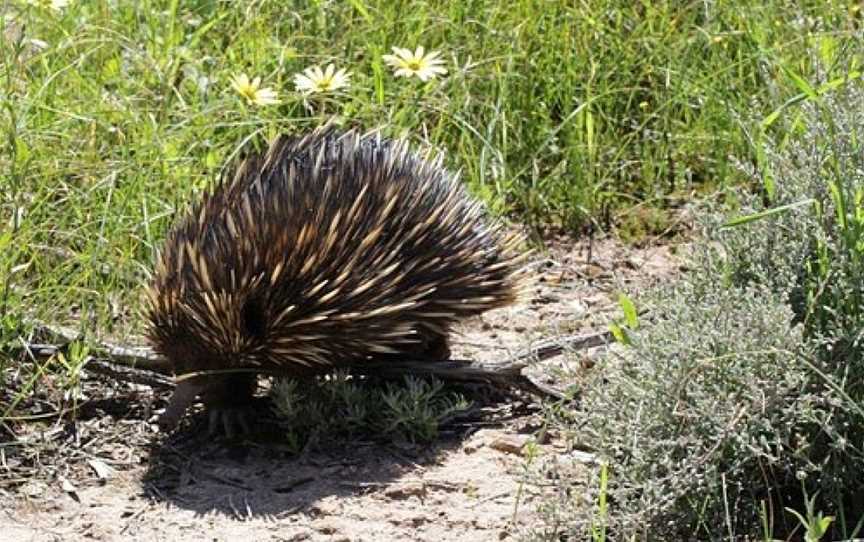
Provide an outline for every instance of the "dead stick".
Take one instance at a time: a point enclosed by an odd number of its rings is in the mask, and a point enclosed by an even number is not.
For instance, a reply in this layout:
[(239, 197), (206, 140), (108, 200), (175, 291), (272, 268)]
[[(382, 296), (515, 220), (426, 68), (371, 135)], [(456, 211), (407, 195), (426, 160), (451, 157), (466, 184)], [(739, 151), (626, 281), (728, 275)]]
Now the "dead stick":
[[(109, 359), (112, 363), (135, 367), (139, 369), (163, 373), (171, 372), (166, 360), (147, 347), (131, 347), (104, 342), (95, 346), (98, 353)], [(38, 335), (45, 337), (52, 344), (40, 344), (34, 343), (30, 349), (33, 354), (42, 357), (49, 357), (66, 348), (70, 342), (84, 339), (82, 334), (70, 328), (38, 322), (33, 322)], [(45, 353), (36, 350), (36, 347), (42, 349)], [(54, 347), (54, 352), (49, 350)]]
[[(372, 376), (399, 377), (408, 374), (420, 374), (439, 377), (444, 380), (483, 382), (506, 387), (514, 387), (544, 397), (563, 398), (562, 394), (556, 390), (537, 384), (521, 373), (530, 360), (539, 361), (559, 355), (569, 349), (576, 350), (594, 347), (606, 344), (611, 340), (611, 334), (607, 331), (581, 335), (567, 336), (547, 341), (525, 350), (506, 360), (495, 362), (487, 362), (472, 360), (450, 360), (434, 362), (407, 360), (394, 360), (359, 364), (352, 367), (355, 372)], [(161, 389), (169, 389), (174, 386), (172, 381), (158, 374), (158, 370), (166, 367), (165, 360), (146, 349), (134, 349), (117, 346), (103, 349), (118, 353), (119, 360), (92, 359), (87, 361), (87, 369), (121, 380), (145, 384)], [(61, 346), (46, 344), (24, 344), (32, 355), (39, 357), (51, 356), (62, 350)], [(290, 371), (250, 369), (250, 371), (291, 377)], [(127, 366), (128, 361), (133, 360), (137, 366), (143, 357), (145, 368)], [(67, 339), (70, 335), (63, 330), (60, 335)], [(50, 332), (58, 333), (55, 327)]]
[[(121, 363), (116, 363), (112, 360), (99, 359), (89, 355), (82, 367), (91, 372), (111, 377), (117, 380), (147, 385), (157, 389), (171, 390), (175, 387), (173, 379), (151, 370), (131, 367)], [(29, 343), (24, 343), (23, 349), (34, 358), (48, 358), (62, 352), (64, 348), (56, 345)]]
[(113, 363), (111, 361), (93, 358), (90, 358), (86, 363), (84, 368), (92, 372), (118, 380), (147, 385), (155, 389), (171, 390), (175, 388), (174, 382), (171, 378), (150, 370), (130, 367)]

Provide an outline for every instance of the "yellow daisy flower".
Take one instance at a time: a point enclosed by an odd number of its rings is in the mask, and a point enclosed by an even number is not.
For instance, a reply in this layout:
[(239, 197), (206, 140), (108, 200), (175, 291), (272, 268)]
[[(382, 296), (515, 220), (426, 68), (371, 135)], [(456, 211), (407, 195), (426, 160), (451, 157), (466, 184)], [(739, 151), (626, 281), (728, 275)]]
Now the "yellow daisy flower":
[(241, 74), (231, 78), (231, 85), (236, 92), (241, 96), (246, 99), (248, 103), (261, 106), (277, 104), (279, 102), (276, 91), (270, 88), (260, 88), (261, 81), (261, 77), (256, 77), (250, 81), (249, 77), (245, 74)]
[(334, 65), (331, 63), (323, 70), (318, 66), (309, 67), (302, 72), (295, 75), (294, 79), (294, 83), (297, 90), (305, 94), (322, 93), (332, 92), (347, 86), (350, 82), (351, 73), (343, 69), (336, 70)]
[(419, 45), (413, 53), (408, 49), (396, 47), (392, 47), (394, 55), (383, 55), (384, 61), (394, 68), (396, 77), (402, 76), (406, 77), (415, 76), (424, 81), (446, 74), (447, 70), (442, 67), (443, 61), (438, 57), (440, 53), (437, 51), (432, 51), (424, 55), (424, 47)]

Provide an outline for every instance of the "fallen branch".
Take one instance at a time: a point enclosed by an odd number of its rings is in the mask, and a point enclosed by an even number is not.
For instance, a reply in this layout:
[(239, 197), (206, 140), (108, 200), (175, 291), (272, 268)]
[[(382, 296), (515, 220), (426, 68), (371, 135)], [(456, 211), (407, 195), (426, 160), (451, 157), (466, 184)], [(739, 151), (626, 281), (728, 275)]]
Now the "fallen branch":
[(147, 385), (155, 389), (170, 390), (174, 388), (175, 384), (172, 378), (146, 369), (141, 369), (113, 363), (107, 360), (91, 358), (86, 362), (85, 369), (88, 371), (112, 378), (117, 380)]
[(569, 350), (580, 350), (609, 344), (614, 336), (608, 331), (603, 331), (580, 335), (574, 335), (561, 337), (543, 342), (536, 346), (527, 349), (510, 359), (505, 363), (515, 363), (533, 359), (539, 361), (551, 358), (561, 354)]
[[(519, 389), (542, 397), (560, 399), (564, 397), (560, 391), (537, 384), (521, 373), (531, 363), (555, 357), (569, 350), (580, 350), (608, 344), (612, 338), (611, 333), (604, 331), (581, 335), (566, 336), (546, 341), (522, 351), (511, 357), (501, 361), (447, 360), (437, 362), (410, 360), (391, 360), (358, 364), (351, 367), (353, 373), (361, 375), (398, 378), (407, 374), (433, 376), (445, 381), (480, 382), (498, 387)], [(168, 372), (168, 362), (148, 348), (133, 348), (102, 343), (96, 347), (106, 358), (89, 358), (84, 366), (87, 370), (119, 380), (149, 385), (156, 389), (173, 389), (176, 383), (162, 374)], [(61, 338), (64, 345), (22, 343), (29, 354), (35, 357), (49, 357), (63, 351), (69, 343), (81, 337), (76, 333), (59, 327), (39, 325), (40, 334)], [(288, 370), (235, 369), (230, 372), (251, 372), (281, 376), (292, 376), (292, 372)], [(206, 374), (201, 372), (183, 378)]]
[[(165, 374), (170, 373), (170, 368), (166, 360), (154, 352), (148, 347), (131, 347), (105, 342), (95, 344), (94, 351), (104, 358), (106, 363), (112, 363)], [(79, 332), (73, 329), (34, 321), (34, 330), (36, 335), (43, 339), (45, 344), (34, 343), (30, 349), (39, 357), (48, 357), (66, 349), (71, 342), (85, 340), (84, 336)], [(37, 353), (36, 348), (42, 349)], [(31, 346), (28, 342), (24, 346)]]
[(529, 365), (529, 361), (539, 361), (557, 356), (568, 350), (575, 350), (589, 348), (607, 344), (611, 338), (611, 332), (598, 332), (585, 335), (569, 336), (547, 341), (503, 361), (487, 362), (472, 360), (449, 360), (436, 362), (392, 360), (381, 362), (366, 363), (352, 367), (352, 371), (362, 374), (389, 377), (398, 377), (405, 374), (414, 374), (432, 376), (445, 380), (453, 381), (482, 382), (505, 388), (516, 388), (545, 398), (563, 399), (564, 395), (560, 391), (535, 383), (521, 372)]
[[(142, 369), (128, 366), (121, 360), (120, 364), (111, 359), (98, 359), (89, 355), (83, 364), (83, 369), (91, 372), (123, 381), (150, 386), (155, 389), (171, 390), (175, 387), (173, 379), (158, 372), (148, 369)], [(65, 351), (65, 347), (56, 345), (23, 343), (22, 347), (17, 350), (22, 350), (34, 358), (49, 358)]]

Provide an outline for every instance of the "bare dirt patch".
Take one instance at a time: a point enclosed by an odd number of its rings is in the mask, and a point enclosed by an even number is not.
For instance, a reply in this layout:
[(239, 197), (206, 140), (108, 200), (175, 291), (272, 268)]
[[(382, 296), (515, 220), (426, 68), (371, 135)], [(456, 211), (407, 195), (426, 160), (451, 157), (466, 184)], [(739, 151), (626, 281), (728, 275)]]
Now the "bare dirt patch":
[[(429, 540), (478, 541), (511, 539), (538, 520), (535, 510), (541, 496), (537, 488), (523, 483), (526, 443), (543, 454), (564, 455), (563, 445), (545, 431), (537, 407), (529, 398), (468, 395), (481, 407), (447, 424), (434, 444), (421, 446), (405, 442), (383, 442), (374, 438), (312, 448), (298, 455), (289, 454), (274, 438), (231, 445), (205, 438), (201, 427), (162, 441), (153, 423), (155, 413), (164, 406), (165, 394), (130, 384), (109, 385), (96, 379), (85, 379), (83, 403), (76, 422), (10, 423), (0, 461), (0, 541), (46, 540)], [(616, 309), (616, 292), (623, 287), (641, 286), (667, 279), (678, 271), (673, 248), (668, 245), (631, 249), (609, 240), (592, 243), (552, 243), (548, 251), (535, 257), (539, 280), (523, 303), (468, 321), (453, 339), (454, 358), (501, 359), (536, 343), (558, 336), (603, 329)], [(589, 367), (596, 350), (560, 357), (531, 368), (531, 377), (561, 388), (554, 375)], [(29, 409), (50, 411), (50, 388), (38, 393)]]

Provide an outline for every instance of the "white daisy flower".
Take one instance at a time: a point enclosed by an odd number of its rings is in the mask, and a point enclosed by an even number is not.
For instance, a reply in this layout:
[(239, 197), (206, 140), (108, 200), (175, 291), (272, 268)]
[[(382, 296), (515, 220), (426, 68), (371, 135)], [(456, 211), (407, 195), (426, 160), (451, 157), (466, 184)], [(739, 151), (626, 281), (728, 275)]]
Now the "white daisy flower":
[(320, 66), (313, 66), (306, 69), (301, 73), (296, 74), (294, 78), (294, 83), (297, 90), (305, 94), (324, 93), (332, 92), (348, 86), (350, 82), (351, 73), (343, 69), (336, 70), (334, 64), (330, 63), (323, 71)]
[(396, 47), (392, 47), (394, 55), (383, 55), (384, 61), (394, 68), (396, 77), (402, 76), (406, 77), (415, 76), (424, 81), (446, 74), (447, 70), (442, 65), (444, 61), (437, 57), (441, 54), (437, 51), (432, 51), (425, 55), (424, 46), (418, 46), (416, 50), (412, 52), (408, 49)]
[(245, 74), (241, 74), (231, 78), (231, 85), (236, 92), (241, 96), (246, 99), (248, 103), (261, 106), (277, 104), (279, 102), (276, 91), (270, 88), (261, 88), (261, 77), (256, 77), (250, 81), (249, 77)]

